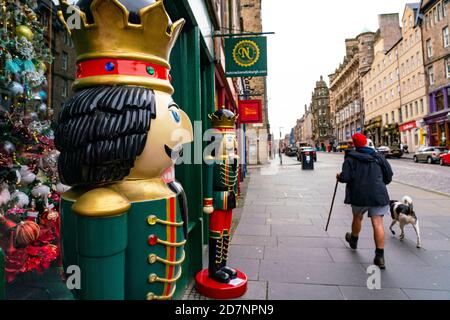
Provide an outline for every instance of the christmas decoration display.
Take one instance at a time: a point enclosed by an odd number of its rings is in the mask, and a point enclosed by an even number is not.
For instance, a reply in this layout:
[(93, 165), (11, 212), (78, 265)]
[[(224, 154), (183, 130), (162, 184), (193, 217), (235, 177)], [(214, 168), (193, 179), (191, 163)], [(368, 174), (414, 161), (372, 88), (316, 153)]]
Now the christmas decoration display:
[[(62, 0), (59, 15), (70, 32), (77, 51), (77, 78), (74, 83), (75, 95), (65, 102), (58, 123), (55, 143), (61, 154), (59, 158), (59, 171), (62, 182), (73, 187), (62, 195), (61, 210), (64, 266), (77, 265), (81, 268), (81, 289), (73, 291), (77, 299), (138, 300), (166, 300), (174, 297), (177, 282), (182, 276), (182, 265), (185, 259), (184, 247), (188, 235), (187, 202), (182, 186), (174, 180), (174, 165), (181, 154), (183, 144), (193, 141), (192, 125), (188, 117), (172, 99), (173, 88), (170, 82), (169, 55), (185, 21), (171, 22), (162, 1), (148, 0), (81, 0), (74, 6)], [(70, 29), (68, 11), (81, 16), (81, 27)]]
[(208, 297), (218, 299), (233, 299), (244, 295), (247, 289), (247, 276), (240, 271), (227, 266), (230, 242), (232, 217), (232, 210), (236, 208), (236, 198), (238, 183), (238, 165), (239, 157), (236, 153), (238, 149), (237, 144), (235, 126), (237, 117), (232, 111), (223, 108), (210, 115), (213, 134), (210, 142), (216, 144), (207, 160), (208, 167), (206, 179), (207, 183), (204, 202), (204, 213), (210, 214), (209, 237), (209, 263), (208, 268), (199, 272), (196, 276), (196, 287), (198, 292)]
[(11, 282), (20, 274), (32, 271), (40, 272), (48, 268), (59, 257), (59, 198), (56, 159), (58, 155), (53, 143), (54, 135), (51, 126), (51, 114), (46, 99), (35, 99), (36, 95), (41, 97), (40, 93), (47, 91), (47, 82), (46, 78), (47, 66), (52, 59), (44, 37), (46, 29), (39, 21), (35, 12), (38, 8), (36, 0), (0, 0), (0, 92), (1, 96), (0, 105), (0, 245), (5, 256), (1, 264), (4, 268), (0, 273), (5, 273), (7, 282)]

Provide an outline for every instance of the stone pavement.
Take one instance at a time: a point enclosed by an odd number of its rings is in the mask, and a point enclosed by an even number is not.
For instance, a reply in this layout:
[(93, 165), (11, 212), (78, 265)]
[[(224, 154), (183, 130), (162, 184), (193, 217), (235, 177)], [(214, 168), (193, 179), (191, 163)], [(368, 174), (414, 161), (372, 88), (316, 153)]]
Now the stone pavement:
[(370, 221), (365, 219), (357, 251), (350, 250), (343, 239), (344, 234), (350, 230), (351, 218), (350, 208), (343, 204), (345, 185), (339, 186), (329, 231), (324, 231), (334, 187), (336, 172), (340, 171), (343, 155), (319, 153), (315, 171), (302, 171), (295, 159), (283, 157), (284, 165), (280, 167), (278, 158), (270, 166), (251, 170), (248, 191), (239, 224), (233, 237), (229, 265), (245, 271), (249, 278), (249, 291), (242, 299), (450, 299), (450, 197), (394, 182), (388, 187), (392, 199), (398, 199), (407, 194), (415, 200), (415, 208), (420, 220), (423, 249), (415, 248), (415, 234), (411, 226), (406, 227), (406, 241), (401, 241), (387, 230), (392, 218), (385, 217), (386, 235), (386, 247), (385, 252), (387, 269), (382, 271), (381, 290), (368, 290), (366, 283), (369, 276), (365, 271), (373, 262), (374, 250)]

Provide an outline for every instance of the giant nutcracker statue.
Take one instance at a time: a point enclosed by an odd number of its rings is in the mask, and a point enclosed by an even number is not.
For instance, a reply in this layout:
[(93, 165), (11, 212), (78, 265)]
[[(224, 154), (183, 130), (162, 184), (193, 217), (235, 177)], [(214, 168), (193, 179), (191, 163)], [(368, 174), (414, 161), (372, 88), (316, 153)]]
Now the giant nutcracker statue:
[(236, 115), (228, 109), (221, 109), (209, 116), (212, 122), (211, 143), (207, 150), (209, 154), (206, 160), (208, 165), (207, 176), (207, 183), (204, 202), (204, 213), (210, 214), (209, 237), (209, 263), (208, 268), (198, 273), (196, 277), (196, 289), (202, 294), (208, 297), (218, 299), (232, 299), (242, 296), (247, 291), (247, 276), (240, 271), (226, 266), (229, 255), (230, 236), (232, 220), (232, 211), (236, 206), (236, 196), (238, 180), (238, 162), (236, 133), (235, 131)]
[[(182, 264), (185, 258), (184, 247), (187, 235), (187, 208), (183, 190), (173, 179), (174, 162), (181, 153), (183, 144), (192, 142), (192, 126), (188, 117), (171, 98), (173, 91), (169, 77), (169, 56), (184, 21), (170, 22), (162, 1), (146, 0), (81, 0), (76, 7), (61, 0), (60, 17), (70, 32), (77, 50), (77, 77), (74, 83), (75, 94), (66, 102), (60, 115), (56, 138), (57, 147), (61, 151), (59, 169), (62, 180), (73, 188), (62, 196), (62, 230), (64, 263), (66, 268), (72, 265), (79, 266), (81, 273), (81, 287), (74, 290), (75, 297), (82, 299), (132, 299), (163, 300), (172, 298), (176, 289), (176, 283), (182, 274)], [(74, 14), (82, 17), (79, 28), (71, 26)]]

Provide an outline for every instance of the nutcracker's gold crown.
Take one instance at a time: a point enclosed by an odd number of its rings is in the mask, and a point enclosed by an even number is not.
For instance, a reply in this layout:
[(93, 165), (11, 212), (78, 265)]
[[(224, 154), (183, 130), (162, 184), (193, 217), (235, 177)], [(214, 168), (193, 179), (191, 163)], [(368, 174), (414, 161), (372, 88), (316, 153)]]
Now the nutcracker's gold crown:
[[(89, 23), (85, 12), (81, 11), (77, 6), (69, 4), (66, 0), (60, 0), (60, 8), (58, 15), (73, 39), (77, 52), (77, 63), (89, 60), (107, 58), (135, 60), (142, 61), (158, 65), (165, 68), (170, 69), (169, 59), (171, 51), (185, 21), (181, 19), (172, 24), (164, 7), (163, 0), (159, 0), (139, 10), (140, 24), (129, 23), (129, 10), (118, 0), (93, 0), (90, 7), (93, 18), (93, 23)], [(111, 84), (132, 84), (139, 85), (143, 79), (124, 77)], [(159, 83), (161, 79), (148, 79), (143, 82), (152, 88), (152, 83), (146, 83), (154, 81), (156, 86), (167, 85), (171, 88), (170, 84)], [(101, 78), (98, 84), (110, 84), (112, 77), (108, 77), (109, 81)], [(81, 85), (76, 81), (74, 87), (90, 85), (85, 83)], [(79, 25), (75, 24), (77, 14), (79, 18)]]
[(209, 119), (211, 120), (213, 129), (214, 128), (221, 129), (235, 129), (235, 125), (236, 123), (237, 117), (234, 113), (229, 110), (225, 109), (221, 109), (210, 115), (209, 114)]

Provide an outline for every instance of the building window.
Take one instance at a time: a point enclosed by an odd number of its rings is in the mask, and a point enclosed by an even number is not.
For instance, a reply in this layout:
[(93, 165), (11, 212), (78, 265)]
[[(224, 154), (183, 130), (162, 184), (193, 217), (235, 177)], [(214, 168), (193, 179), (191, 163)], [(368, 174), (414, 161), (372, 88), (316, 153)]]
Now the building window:
[(68, 55), (67, 53), (63, 51), (62, 54), (62, 68), (63, 70), (67, 70), (68, 64)]
[(428, 39), (426, 42), (427, 54), (428, 58), (431, 58), (433, 56), (433, 52), (431, 39)]
[(398, 108), (399, 122), (400, 123), (404, 122), (403, 121), (402, 108)]
[(415, 111), (416, 117), (419, 113), (419, 110), (418, 101), (416, 101), (414, 103), (415, 107)]
[(68, 95), (68, 82), (67, 80), (63, 80), (62, 87), (61, 96), (63, 97), (67, 97)]
[(389, 124), (389, 120), (388, 115), (386, 112), (385, 117), (386, 124)]
[(410, 107), (410, 116), (413, 117), (414, 116), (413, 111), (413, 104), (411, 103), (409, 107)]
[(408, 105), (405, 105), (405, 120), (409, 118), (409, 114)]
[(443, 16), (442, 3), (439, 3), (438, 6), (438, 21), (442, 20), (443, 18)]
[(437, 24), (439, 21), (438, 11), (435, 7), (433, 10), (434, 16), (434, 22)]
[(392, 123), (395, 123), (395, 113), (393, 110), (391, 113), (391, 119)]
[(424, 102), (422, 98), (420, 101), (420, 106), (421, 114), (424, 114)]
[(429, 83), (430, 85), (434, 85), (435, 81), (434, 72), (433, 66), (432, 66), (428, 68), (428, 73)]
[(446, 59), (445, 62), (446, 76), (448, 80), (450, 77), (450, 59)]
[(444, 28), (442, 32), (443, 36), (443, 44), (446, 49), (450, 44), (449, 31), (449, 30), (448, 26)]
[(447, 17), (447, 5), (445, 2), (443, 5), (443, 16), (446, 17)]

